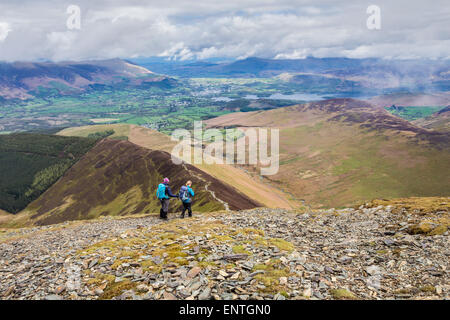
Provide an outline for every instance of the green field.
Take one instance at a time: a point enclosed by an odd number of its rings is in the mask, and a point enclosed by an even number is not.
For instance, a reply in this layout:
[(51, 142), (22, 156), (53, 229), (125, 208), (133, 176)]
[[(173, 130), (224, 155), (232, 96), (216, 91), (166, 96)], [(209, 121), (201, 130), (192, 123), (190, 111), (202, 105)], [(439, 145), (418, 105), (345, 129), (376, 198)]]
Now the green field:
[(439, 111), (446, 106), (391, 106), (386, 108), (386, 110), (393, 114), (409, 121), (412, 121), (430, 116), (434, 113)]
[(316, 84), (315, 89), (306, 83), (294, 83), (274, 78), (236, 78), (230, 79), (208, 78), (177, 79), (177, 85), (163, 88), (121, 85), (109, 86), (96, 86), (81, 92), (60, 91), (60, 85), (54, 82), (53, 87), (40, 87), (32, 93), (36, 96), (27, 100), (0, 100), (0, 132), (9, 132), (43, 130), (97, 124), (123, 123), (134, 124), (169, 133), (178, 128), (192, 129), (193, 121), (208, 119), (236, 111), (245, 111), (266, 110), (295, 104), (303, 101), (286, 98), (268, 98), (274, 94), (288, 95), (295, 94), (314, 94), (320, 97), (328, 92), (339, 92), (327, 84)]

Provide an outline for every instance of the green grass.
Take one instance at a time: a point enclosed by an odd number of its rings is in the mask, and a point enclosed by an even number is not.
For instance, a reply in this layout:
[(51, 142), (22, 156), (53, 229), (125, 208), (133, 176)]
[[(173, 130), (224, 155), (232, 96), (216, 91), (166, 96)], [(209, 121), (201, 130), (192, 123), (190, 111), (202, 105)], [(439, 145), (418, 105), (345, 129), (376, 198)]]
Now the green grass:
[[(288, 119), (298, 119), (296, 124), (291, 127), (280, 129), (280, 168), (278, 174), (265, 178), (273, 185), (291, 194), (296, 200), (305, 199), (312, 207), (344, 207), (378, 198), (422, 196), (447, 196), (450, 189), (449, 180), (436, 178), (449, 171), (448, 150), (440, 149), (429, 142), (418, 143), (416, 139), (405, 133), (362, 128), (357, 124), (338, 121), (327, 121), (328, 114), (317, 115), (295, 111), (295, 109), (286, 108), (269, 111), (258, 114), (258, 120), (264, 125), (264, 121), (275, 127), (285, 124)], [(245, 124), (245, 115), (239, 121)], [(265, 113), (267, 117), (261, 120)]]
[(88, 134), (87, 138), (101, 139), (114, 135), (115, 131), (113, 130), (108, 130), (104, 131), (101, 131)]
[[(287, 94), (296, 93), (306, 93), (327, 94), (331, 92), (340, 92), (344, 89), (328, 83), (318, 83), (312, 88), (308, 81), (300, 83), (287, 82), (274, 78), (253, 78), (249, 79), (237, 78), (230, 79), (210, 78), (178, 80), (178, 85), (170, 88), (144, 87), (134, 87), (127, 84), (103, 87), (97, 86), (93, 89), (82, 92), (74, 92), (71, 88), (57, 82), (51, 83), (51, 87), (39, 87), (35, 93), (35, 97), (27, 100), (9, 100), (1, 101), (0, 131), (26, 131), (38, 128), (43, 129), (54, 127), (68, 127), (81, 126), (93, 124), (92, 119), (115, 119), (108, 122), (144, 125), (169, 134), (173, 129), (180, 128), (191, 129), (193, 121), (207, 119), (236, 111), (247, 111), (276, 108), (299, 102), (284, 100), (263, 99), (275, 93)], [(236, 99), (232, 101), (216, 101), (212, 99), (219, 96)], [(243, 98), (248, 95), (256, 95), (260, 100), (247, 100)]]
[(392, 106), (385, 109), (393, 114), (405, 119), (409, 121), (413, 121), (418, 119), (425, 118), (440, 110), (446, 106), (420, 106), (422, 107), (414, 106)]

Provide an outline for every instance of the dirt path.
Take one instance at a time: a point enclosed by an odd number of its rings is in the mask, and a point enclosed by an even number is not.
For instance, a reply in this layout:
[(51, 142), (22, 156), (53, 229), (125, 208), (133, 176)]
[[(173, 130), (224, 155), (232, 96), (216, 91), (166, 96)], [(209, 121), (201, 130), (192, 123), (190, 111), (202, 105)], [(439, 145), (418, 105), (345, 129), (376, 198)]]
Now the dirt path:
[(205, 191), (209, 192), (214, 199), (219, 202), (223, 205), (226, 211), (230, 211), (229, 204), (216, 196), (214, 191), (210, 190), (209, 187), (211, 184), (211, 182), (210, 181), (206, 181), (203, 177), (195, 173), (188, 169), (186, 165), (184, 163), (182, 164), (185, 170), (186, 170), (193, 176), (204, 182), (205, 182)]

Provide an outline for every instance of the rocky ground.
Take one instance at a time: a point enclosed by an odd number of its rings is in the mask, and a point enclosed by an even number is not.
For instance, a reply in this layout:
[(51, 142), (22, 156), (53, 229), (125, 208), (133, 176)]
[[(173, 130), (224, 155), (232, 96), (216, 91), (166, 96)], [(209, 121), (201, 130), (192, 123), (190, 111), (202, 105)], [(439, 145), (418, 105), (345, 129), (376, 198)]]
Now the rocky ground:
[(220, 212), (197, 215), (191, 218), (180, 219), (174, 216), (166, 223), (153, 216), (136, 218), (104, 219), (92, 222), (73, 222), (50, 226), (4, 232), (0, 237), (0, 298), (5, 299), (275, 299), (448, 299), (450, 295), (448, 211), (436, 211), (429, 216), (381, 205), (376, 207), (363, 206), (358, 209), (327, 210), (304, 212), (270, 209), (258, 209), (236, 212)]

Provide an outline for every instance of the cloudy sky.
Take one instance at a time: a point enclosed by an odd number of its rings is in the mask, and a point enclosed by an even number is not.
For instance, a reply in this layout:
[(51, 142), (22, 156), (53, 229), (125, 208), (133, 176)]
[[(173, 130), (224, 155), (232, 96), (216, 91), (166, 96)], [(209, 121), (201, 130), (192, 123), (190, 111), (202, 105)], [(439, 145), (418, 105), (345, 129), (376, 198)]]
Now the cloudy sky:
[[(244, 58), (250, 56), (273, 58), (302, 58), (307, 56), (364, 58), (369, 57), (398, 58), (450, 58), (450, 7), (447, 0), (422, 1), (418, 0), (298, 0), (294, 1), (282, 0), (273, 1), (265, 0), (166, 0), (162, 1), (130, 0), (11, 0), (0, 0), (0, 60), (73, 60), (162, 56), (179, 60), (221, 57), (228, 58)], [(377, 5), (381, 10), (381, 30), (368, 30), (367, 23), (369, 5)], [(81, 8), (80, 29), (75, 28), (77, 19), (66, 11), (71, 4)], [(72, 30), (67, 26), (68, 19)]]

